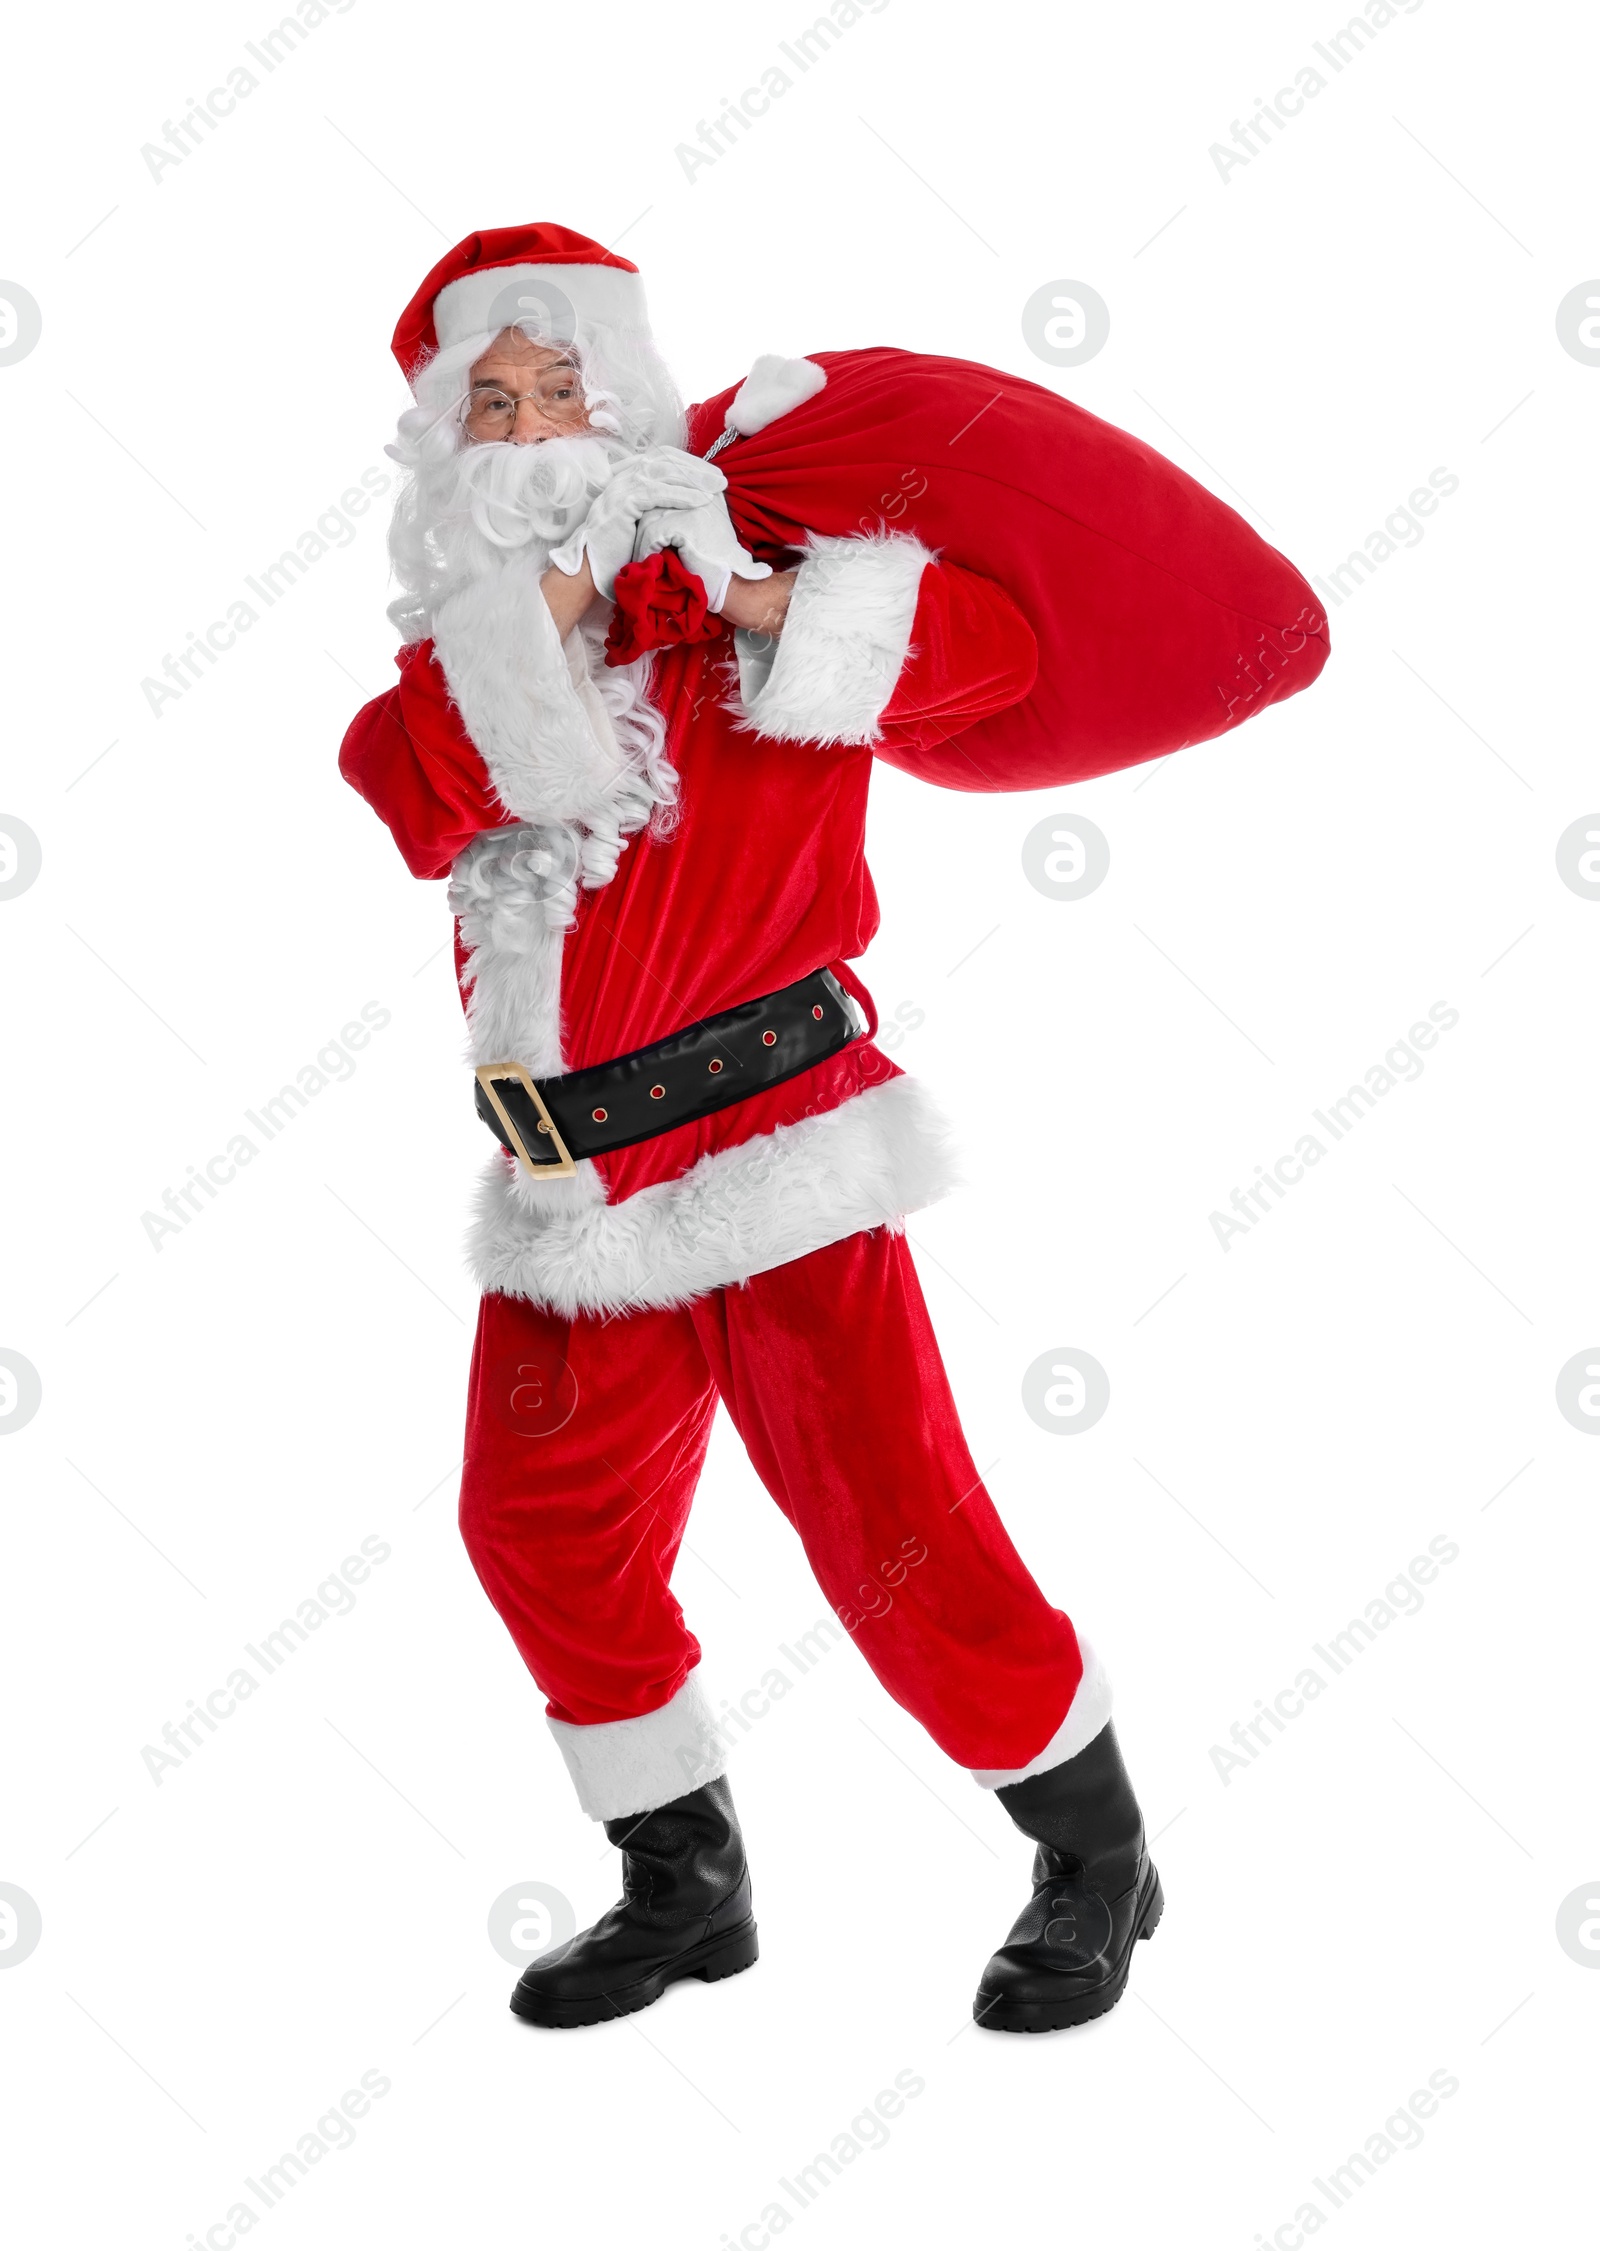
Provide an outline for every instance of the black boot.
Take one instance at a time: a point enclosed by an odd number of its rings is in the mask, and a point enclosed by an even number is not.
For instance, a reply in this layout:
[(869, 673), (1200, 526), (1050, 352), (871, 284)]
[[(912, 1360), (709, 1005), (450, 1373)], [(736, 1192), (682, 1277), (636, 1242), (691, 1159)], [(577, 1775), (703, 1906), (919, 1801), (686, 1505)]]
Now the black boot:
[(693, 1976), (710, 1982), (749, 1968), (758, 1956), (748, 1868), (728, 1783), (721, 1778), (650, 1812), (604, 1823), (609, 1840), (623, 1850), (624, 1898), (587, 1930), (528, 1965), (512, 1997), (510, 2008), (526, 2020), (548, 2027), (587, 2026), (638, 2011), (658, 2000), (670, 1982)]
[(1036, 1843), (1033, 1898), (985, 1970), (974, 2004), (974, 2018), (985, 2028), (1014, 2032), (1038, 2032), (1078, 2025), (1108, 2011), (1123, 1994), (1136, 1939), (1151, 1937), (1165, 1906), (1159, 1878), (1145, 1848), (1143, 1823), (1110, 1723), (1073, 1759), (996, 1792), (1016, 1825)]

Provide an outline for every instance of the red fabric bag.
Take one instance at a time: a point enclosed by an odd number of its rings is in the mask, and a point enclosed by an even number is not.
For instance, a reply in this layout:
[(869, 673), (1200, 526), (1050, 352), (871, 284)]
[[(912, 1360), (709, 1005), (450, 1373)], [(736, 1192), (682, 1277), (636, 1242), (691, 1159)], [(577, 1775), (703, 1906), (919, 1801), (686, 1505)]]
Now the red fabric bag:
[[(1327, 615), (1300, 574), (1227, 506), (1153, 449), (1035, 383), (976, 363), (879, 347), (810, 355), (828, 376), (820, 392), (717, 453), (735, 529), (761, 561), (792, 561), (807, 532), (835, 536), (886, 529), (913, 532), (945, 560), (992, 578), (1014, 599), (1039, 641), (1038, 678), (1027, 699), (962, 731), (959, 750), (917, 752), (917, 773), (957, 789), (1031, 789), (1085, 779), (1215, 737), (1314, 681), (1328, 654)], [(689, 450), (704, 455), (720, 435), (737, 386), (690, 410)]]

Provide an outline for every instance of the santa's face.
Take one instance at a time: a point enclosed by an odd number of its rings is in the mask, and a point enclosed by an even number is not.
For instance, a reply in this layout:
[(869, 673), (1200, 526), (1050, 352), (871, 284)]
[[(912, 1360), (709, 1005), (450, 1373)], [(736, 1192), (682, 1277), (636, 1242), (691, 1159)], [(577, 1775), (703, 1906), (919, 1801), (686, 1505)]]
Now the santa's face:
[(620, 464), (636, 449), (619, 432), (616, 397), (608, 387), (596, 388), (577, 352), (509, 329), (486, 341), (477, 358), (457, 374), (425, 378), (415, 406), (402, 415), (392, 455), (408, 472), (397, 498), (390, 543), (395, 572), (409, 598), (390, 607), (401, 629), (419, 638), (441, 601), (470, 585), (493, 581), (504, 570), (541, 569), (550, 549), (571, 533)]
[(504, 330), (471, 369), (462, 426), (469, 443), (537, 444), (586, 432), (591, 428), (580, 373), (570, 357), (557, 347), (535, 343), (518, 330)]

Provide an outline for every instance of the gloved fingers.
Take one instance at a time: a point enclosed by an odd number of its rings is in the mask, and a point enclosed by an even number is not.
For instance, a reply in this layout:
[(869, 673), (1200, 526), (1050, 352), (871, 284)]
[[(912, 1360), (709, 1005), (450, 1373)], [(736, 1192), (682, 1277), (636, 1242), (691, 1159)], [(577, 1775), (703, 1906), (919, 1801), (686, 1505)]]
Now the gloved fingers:
[(682, 524), (692, 519), (704, 519), (699, 548), (709, 568), (718, 564), (750, 576), (767, 576), (767, 567), (754, 563), (738, 545), (722, 496), (726, 480), (717, 468), (675, 448), (653, 448), (625, 462), (594, 500), (582, 524), (549, 554), (551, 563), (569, 576), (579, 572), (586, 552), (598, 590), (610, 599), (617, 570), (629, 561), (678, 540), (641, 538), (641, 526), (646, 517)]
[(576, 576), (582, 567), (586, 543), (586, 525), (580, 525), (561, 545), (550, 551), (549, 560), (551, 565), (561, 570), (565, 575)]
[(653, 448), (622, 463), (595, 503), (610, 511), (641, 513), (647, 508), (666, 506), (694, 506), (722, 493), (727, 480), (715, 466), (675, 448)]
[(758, 579), (770, 575), (770, 566), (757, 562), (739, 540), (721, 495), (694, 508), (650, 510), (640, 517), (634, 552), (636, 560), (670, 545), (678, 550), (688, 566), (708, 583), (719, 573), (736, 572), (743, 577)]
[(624, 462), (617, 473), (646, 474), (660, 476), (671, 482), (686, 482), (707, 496), (726, 490), (726, 476), (716, 464), (677, 447), (659, 446), (647, 449)]
[(629, 518), (618, 525), (597, 527), (588, 520), (560, 546), (550, 551), (549, 562), (567, 575), (576, 575), (581, 569), (586, 555), (597, 590), (607, 599), (612, 598), (616, 572), (633, 557), (635, 526)]

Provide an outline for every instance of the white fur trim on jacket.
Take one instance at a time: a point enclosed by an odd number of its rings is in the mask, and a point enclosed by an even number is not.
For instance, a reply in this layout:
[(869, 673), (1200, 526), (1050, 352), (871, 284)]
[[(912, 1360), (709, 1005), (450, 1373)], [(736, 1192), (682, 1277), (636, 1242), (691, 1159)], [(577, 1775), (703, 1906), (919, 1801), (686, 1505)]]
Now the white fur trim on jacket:
[(709, 1703), (693, 1670), (670, 1702), (647, 1715), (584, 1726), (546, 1719), (574, 1782), (582, 1811), (597, 1821), (621, 1819), (665, 1806), (723, 1774), (728, 1755), (714, 1724)]
[(575, 630), (564, 648), (540, 586), (543, 556), (541, 550), (529, 552), (447, 597), (432, 620), (435, 655), (444, 673), (450, 696), (506, 810), (523, 820), (591, 819), (602, 812), (628, 766), (604, 703), (590, 677), (585, 643)]
[(464, 945), (470, 1051), (475, 1065), (517, 1060), (538, 1076), (563, 1070), (560, 987), (564, 935), (576, 915), (579, 890), (610, 882), (628, 837), (675, 803), (677, 778), (660, 749), (665, 730), (646, 693), (653, 657), (616, 669), (599, 663), (599, 626), (579, 626), (561, 644), (539, 585), (539, 557), (519, 556), (442, 604), (434, 622), (435, 649), (453, 700), (505, 807), (522, 825), (482, 832), (454, 861), (449, 898)]
[(901, 1227), (907, 1214), (938, 1201), (955, 1183), (948, 1123), (918, 1083), (902, 1076), (863, 1092), (826, 1111), (707, 1155), (675, 1181), (659, 1183), (611, 1205), (593, 1163), (582, 1162), (576, 1178), (533, 1182), (495, 1154), (482, 1181), (469, 1244), (471, 1264), (481, 1291), (525, 1297), (568, 1317), (671, 1306), (748, 1278), (864, 1230)]
[(483, 832), (454, 862), (448, 896), (465, 952), (469, 1051), (474, 1066), (516, 1060), (538, 1078), (563, 1071), (560, 988), (565, 932), (576, 910), (584, 843), (573, 823), (553, 822)]
[(971, 1770), (979, 1786), (992, 1790), (1020, 1782), (1068, 1761), (1086, 1748), (1110, 1721), (1112, 1708), (1111, 1686), (1107, 1674), (1090, 1645), (1079, 1634), (1078, 1639), (1084, 1670), (1077, 1690), (1058, 1730), (1042, 1751), (1025, 1766), (1012, 1770)]
[(861, 537), (810, 537), (766, 684), (746, 703), (743, 724), (766, 737), (827, 744), (869, 745), (880, 739), (878, 722), (893, 693), (909, 653), (922, 572), (934, 555), (910, 534), (891, 533)]

